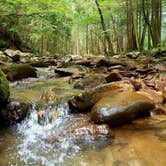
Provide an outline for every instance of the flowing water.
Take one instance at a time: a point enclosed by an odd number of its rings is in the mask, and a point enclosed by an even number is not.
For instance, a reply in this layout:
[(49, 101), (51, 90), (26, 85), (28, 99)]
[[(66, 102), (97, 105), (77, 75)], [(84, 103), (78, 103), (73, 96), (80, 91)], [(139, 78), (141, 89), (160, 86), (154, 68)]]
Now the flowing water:
[[(113, 129), (115, 136), (114, 141), (105, 139), (98, 140), (88, 139), (83, 142), (78, 143), (72, 141), (67, 135), (61, 138), (57, 143), (53, 143), (51, 139), (64, 132), (69, 127), (85, 120), (85, 115), (77, 114), (79, 115), (70, 115), (68, 107), (65, 102), (69, 96), (78, 92), (71, 91), (71, 87), (66, 84), (66, 78), (62, 79), (52, 79), (45, 81), (45, 79), (26, 80), (11, 84), (11, 95), (16, 96), (25, 97), (32, 103), (32, 107), (30, 111), (30, 115), (21, 123), (6, 129), (0, 129), (0, 166), (166, 166), (166, 118), (163, 114), (146, 119), (137, 120), (132, 124)], [(41, 108), (49, 111), (56, 110), (56, 118), (48, 123), (48, 119), (46, 117), (44, 125), (39, 124), (37, 116), (38, 106), (38, 101), (43, 91), (48, 88), (54, 88), (54, 92), (61, 98), (60, 104), (43, 104)]]

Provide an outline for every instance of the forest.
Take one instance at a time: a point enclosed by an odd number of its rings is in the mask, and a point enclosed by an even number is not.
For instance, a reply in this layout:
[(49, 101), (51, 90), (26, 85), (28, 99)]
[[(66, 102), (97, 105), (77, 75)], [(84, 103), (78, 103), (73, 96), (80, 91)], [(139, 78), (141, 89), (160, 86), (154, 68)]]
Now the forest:
[[(166, 39), (166, 0), (87, 0), (41, 0), (0, 0), (0, 25), (1, 29), (0, 34), (1, 38), (0, 47), (8, 46), (13, 44), (13, 47), (21, 47), (20, 44), (23, 43), (33, 51), (38, 52), (43, 55), (52, 54), (52, 53), (61, 55), (72, 54), (82, 55), (87, 54), (94, 54), (96, 55), (101, 54), (112, 55), (117, 53), (135, 50), (139, 50), (139, 51), (156, 48), (165, 47)], [(4, 38), (8, 38), (8, 43)]]
[(166, 0), (0, 0), (0, 166), (166, 166)]

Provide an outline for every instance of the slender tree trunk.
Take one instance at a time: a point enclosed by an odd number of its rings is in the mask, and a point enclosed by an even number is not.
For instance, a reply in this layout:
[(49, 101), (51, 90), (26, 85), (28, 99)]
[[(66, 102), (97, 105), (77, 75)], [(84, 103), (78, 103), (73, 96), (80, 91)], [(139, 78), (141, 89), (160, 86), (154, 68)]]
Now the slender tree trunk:
[[(160, 0), (150, 0), (152, 1), (148, 0), (148, 1), (146, 0), (142, 0), (142, 4), (144, 19), (148, 27), (148, 30), (150, 34), (152, 41), (152, 46), (155, 47), (159, 44), (160, 44), (161, 40), (161, 12), (162, 8), (161, 5), (162, 1)], [(151, 21), (150, 19), (151, 17)], [(149, 2), (149, 5), (148, 3)]]
[(130, 4), (131, 6), (130, 0), (126, 0), (127, 14), (127, 50), (130, 51), (133, 49), (133, 42), (132, 39), (133, 41), (132, 34), (132, 13), (131, 12), (132, 10)]
[(146, 32), (147, 28), (147, 24), (145, 23), (143, 27), (142, 34), (140, 42), (140, 50), (142, 51), (144, 48), (144, 44)]
[[(99, 4), (98, 0), (95, 0), (95, 1), (98, 11), (100, 18), (102, 28), (104, 33), (105, 39), (105, 47), (104, 45), (105, 48), (104, 49), (106, 54), (109, 55), (109, 54), (113, 55), (114, 53), (114, 52), (111, 39), (110, 38), (109, 33), (107, 31), (103, 15), (101, 8)], [(107, 52), (106, 41), (108, 45), (108, 50)]]
[(90, 26), (86, 25), (86, 53), (89, 54), (89, 27)]
[(140, 46), (139, 45), (138, 28), (138, 4), (137, 0), (134, 0), (133, 3), (133, 26), (134, 32), (133, 32), (135, 37), (136, 47), (136, 49), (139, 49)]
[(118, 34), (116, 28), (116, 22), (112, 14), (111, 17), (113, 28), (114, 35), (116, 40), (117, 48), (117, 52), (119, 52), (120, 51), (119, 40)]

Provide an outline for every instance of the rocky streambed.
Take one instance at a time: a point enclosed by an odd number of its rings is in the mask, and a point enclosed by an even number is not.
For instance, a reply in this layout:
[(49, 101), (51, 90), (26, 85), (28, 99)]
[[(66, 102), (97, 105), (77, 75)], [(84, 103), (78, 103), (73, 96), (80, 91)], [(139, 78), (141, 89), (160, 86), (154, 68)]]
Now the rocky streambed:
[[(3, 87), (1, 93), (2, 98), (1, 103), (0, 157), (0, 165), (5, 166), (7, 165), (12, 166), (32, 165), (36, 166), (73, 165), (131, 166), (154, 166), (158, 165), (162, 166), (166, 165), (165, 155), (166, 151), (166, 102), (166, 79), (165, 56), (165, 52), (149, 54), (135, 53), (131, 53), (124, 55), (117, 55), (110, 58), (100, 57), (86, 57), (68, 56), (65, 58), (49, 57), (43, 58), (35, 58), (30, 54), (26, 53), (27, 57), (21, 52), (8, 50), (3, 53), (3, 59), (8, 53), (8, 62), (3, 60), (1, 67), (3, 72), (1, 76), (2, 80), (1, 85), (5, 84), (6, 92)], [(9, 89), (6, 78), (9, 80), (10, 92), (9, 98)], [(17, 54), (17, 60), (10, 58)]]

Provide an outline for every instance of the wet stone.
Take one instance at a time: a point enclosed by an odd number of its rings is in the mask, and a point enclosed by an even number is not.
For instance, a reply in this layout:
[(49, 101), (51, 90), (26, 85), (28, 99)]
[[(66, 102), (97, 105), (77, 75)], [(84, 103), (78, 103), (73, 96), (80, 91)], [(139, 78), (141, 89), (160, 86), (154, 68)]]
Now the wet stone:
[(108, 139), (113, 139), (114, 137), (113, 131), (110, 128), (107, 124), (98, 125), (96, 124), (91, 124), (89, 121), (89, 117), (86, 115), (77, 115), (78, 119), (73, 119), (73, 121), (74, 123), (69, 124), (67, 128), (60, 134), (51, 138), (51, 142), (54, 143), (56, 143), (65, 139), (71, 140), (75, 142), (81, 142), (93, 140)]
[(31, 104), (28, 102), (21, 99), (11, 99), (11, 101), (7, 104), (6, 108), (3, 109), (1, 115), (2, 113), (1, 117), (2, 115), (2, 123), (1, 125), (3, 126), (15, 124), (15, 123), (20, 122), (29, 114), (29, 109), (31, 108)]
[(75, 96), (71, 99), (69, 101), (70, 108), (72, 112), (86, 112), (90, 110), (92, 106), (104, 96), (109, 94), (113, 94), (118, 92), (121, 91), (134, 91), (134, 87), (133, 86), (130, 82), (131, 81), (125, 80), (127, 81), (122, 81), (114, 82), (110, 83), (95, 87), (96, 88), (90, 89), (89, 89)]
[(93, 74), (89, 75), (88, 75), (83, 78), (80, 80), (74, 83), (73, 87), (76, 89), (90, 89), (95, 87), (101, 85), (105, 84), (107, 82), (104, 75), (102, 74), (96, 74), (92, 75)]
[(137, 93), (147, 97), (152, 100), (155, 104), (162, 104), (164, 101), (163, 93), (159, 91), (158, 92), (149, 88), (150, 89), (140, 89)]
[(150, 114), (150, 110), (154, 109), (154, 105), (152, 101), (148, 98), (135, 92), (121, 92), (123, 93), (112, 94), (114, 95), (109, 95), (104, 97), (96, 103), (93, 107), (91, 111), (91, 120), (95, 122), (96, 123), (107, 123), (112, 126), (116, 126), (121, 125), (127, 123), (129, 123), (135, 119), (139, 118), (140, 117), (149, 116)]

